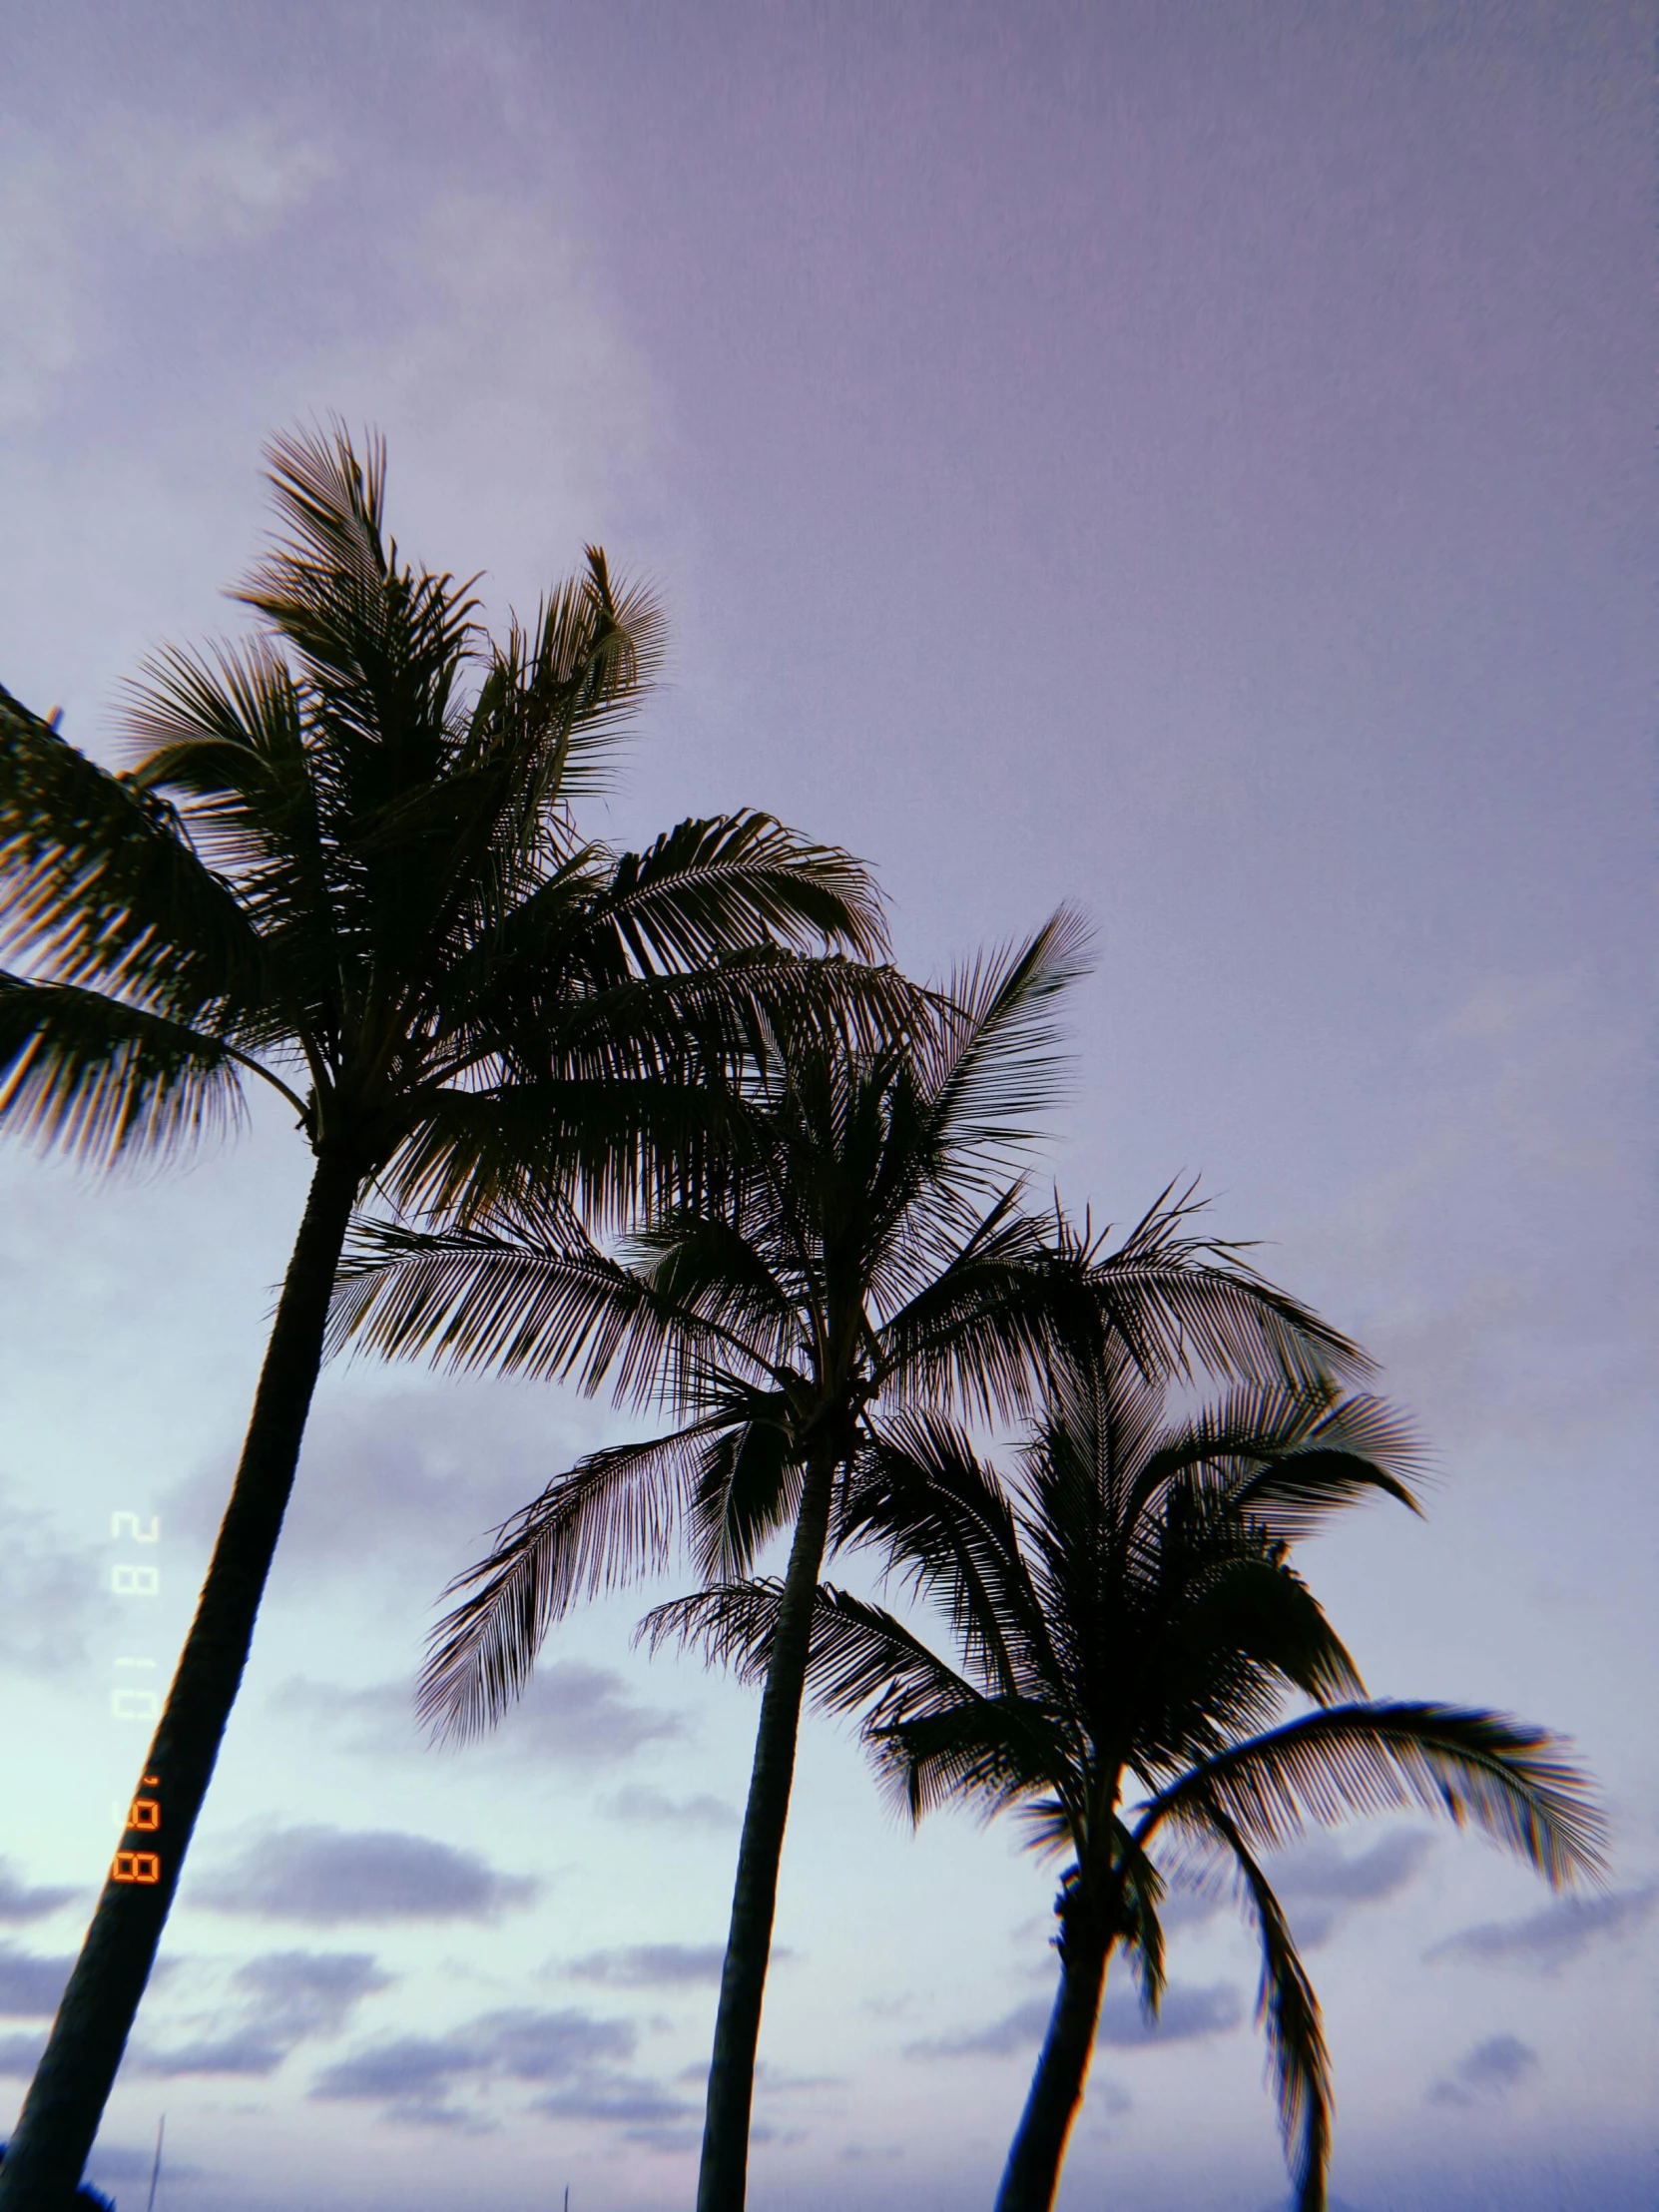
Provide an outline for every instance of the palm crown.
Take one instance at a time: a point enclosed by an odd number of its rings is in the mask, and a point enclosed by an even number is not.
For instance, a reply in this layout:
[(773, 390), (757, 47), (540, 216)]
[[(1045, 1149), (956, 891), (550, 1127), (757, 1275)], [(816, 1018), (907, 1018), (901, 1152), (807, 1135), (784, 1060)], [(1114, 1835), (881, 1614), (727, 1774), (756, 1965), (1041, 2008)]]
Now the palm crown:
[[(638, 1155), (618, 1132), (617, 1081), (657, 1076), (683, 1051), (690, 1017), (737, 1003), (743, 983), (710, 973), (719, 954), (776, 942), (838, 941), (863, 954), (883, 941), (869, 881), (845, 855), (801, 843), (761, 814), (686, 823), (641, 853), (617, 855), (578, 836), (568, 804), (595, 786), (661, 655), (661, 617), (647, 594), (615, 586), (602, 552), (499, 645), (482, 635), (465, 587), (410, 567), (384, 535), (384, 454), (313, 435), (275, 444), (272, 479), (286, 532), (238, 595), (265, 625), (252, 644), (160, 657), (129, 718), (143, 758), (124, 776), (105, 773), (8, 699), (3, 704), (0, 858), (14, 889), (5, 935), (30, 971), (0, 976), (0, 1103), (8, 1117), (96, 1156), (169, 1142), (234, 1109), (250, 1072), (286, 1096), (317, 1150), (338, 1149), (362, 1175), (386, 1172), (401, 1197), (452, 1200), (475, 1177), (523, 1176), (527, 1148), (563, 1183), (579, 1168), (602, 1194)], [(504, 1116), (512, 1082), (541, 1078), (536, 1097)]]
[[(1230, 1865), (1263, 1944), (1262, 2008), (1303, 2212), (1323, 2206), (1330, 2137), (1330, 2068), (1316, 1998), (1260, 1858), (1317, 1823), (1391, 1808), (1417, 1808), (1471, 1823), (1558, 1883), (1597, 1870), (1601, 1828), (1578, 1778), (1540, 1732), (1485, 1714), (1423, 1704), (1367, 1703), (1357, 1667), (1291, 1560), (1291, 1546), (1332, 1511), (1378, 1491), (1408, 1503), (1412, 1445), (1400, 1421), (1374, 1398), (1295, 1379), (1243, 1386), (1180, 1426), (1165, 1424), (1162, 1388), (1110, 1344), (1095, 1361), (1057, 1365), (1042, 1418), (1011, 1485), (1004, 1485), (952, 1424), (919, 1414), (886, 1425), (842, 1511), (842, 1538), (879, 1546), (891, 1571), (946, 1611), (960, 1651), (953, 1666), (888, 1609), (825, 1585), (815, 1615), (808, 1675), (825, 1706), (865, 1712), (864, 1733), (885, 1786), (912, 1819), (950, 1800), (1023, 1815), (1034, 1847), (1068, 1859), (1058, 1905), (1063, 1984), (998, 2202), (1002, 2212), (1049, 2204), (1083, 2081), (1109, 1953), (1124, 1947), (1154, 2014), (1165, 1978), (1159, 1906), (1169, 1874)], [(753, 1676), (766, 1670), (779, 1617), (780, 1587), (771, 1580), (726, 1584), (659, 1609), (647, 1622), (652, 1637), (685, 1636)], [(1309, 1709), (1282, 1722), (1289, 1699)]]

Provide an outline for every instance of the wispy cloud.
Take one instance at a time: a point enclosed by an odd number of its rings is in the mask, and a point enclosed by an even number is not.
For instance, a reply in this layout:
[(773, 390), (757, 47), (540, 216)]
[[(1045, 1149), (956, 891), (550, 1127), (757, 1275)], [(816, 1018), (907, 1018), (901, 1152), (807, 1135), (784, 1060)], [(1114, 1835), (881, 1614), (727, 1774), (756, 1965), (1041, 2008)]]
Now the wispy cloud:
[(64, 1673), (83, 1662), (100, 1601), (95, 1547), (65, 1545), (49, 1515), (22, 1504), (9, 1490), (0, 1485), (0, 1665), (47, 1676)]
[(474, 2099), (492, 2083), (519, 2083), (544, 2088), (527, 2108), (546, 2117), (597, 2121), (620, 2127), (626, 2137), (685, 2121), (693, 2109), (662, 2084), (618, 2070), (634, 2053), (637, 2037), (632, 2023), (571, 2009), (547, 2012), (511, 2008), (486, 2014), (443, 2036), (406, 2036), (371, 2046), (321, 2072), (309, 2092), (321, 2100), (376, 2102), (390, 2119), (467, 2129), (488, 2125), (488, 2115)]
[(391, 1831), (352, 1832), (320, 1826), (269, 1830), (251, 1840), (238, 1859), (201, 1877), (189, 1888), (188, 1903), (218, 1912), (324, 1927), (352, 1922), (494, 1920), (503, 1910), (532, 1903), (540, 1888), (535, 1879), (499, 1874), (480, 1855), (422, 1837)]
[(1237, 1989), (1230, 1984), (1195, 1985), (1173, 1982), (1165, 1989), (1157, 2022), (1150, 2022), (1135, 1992), (1127, 1988), (1109, 1991), (1102, 2005), (1096, 2042), (1121, 2047), (1132, 2047), (1151, 2042), (1175, 2042), (1229, 2032), (1239, 2025), (1244, 2013)]
[(696, 1946), (662, 1943), (596, 1951), (571, 1960), (563, 1969), (569, 1977), (609, 1986), (633, 1988), (696, 1985), (719, 1983), (725, 1953), (719, 1944)]
[[(452, 1755), (470, 1760), (495, 1756), (584, 1770), (624, 1762), (647, 1744), (683, 1735), (686, 1723), (680, 1714), (641, 1702), (620, 1673), (572, 1659), (539, 1667), (526, 1691), (488, 1735)], [(413, 1682), (398, 1681), (355, 1687), (292, 1677), (272, 1693), (272, 1709), (325, 1730), (348, 1752), (381, 1756), (432, 1756), (416, 1718)]]
[[(1435, 1839), (1421, 1830), (1401, 1829), (1385, 1835), (1364, 1850), (1348, 1853), (1333, 1839), (1317, 1836), (1273, 1856), (1265, 1863), (1268, 1876), (1303, 1947), (1314, 1948), (1328, 1941), (1354, 1909), (1397, 1896), (1415, 1879), (1435, 1845)], [(1206, 1884), (1200, 1888), (1174, 1891), (1161, 1914), (1167, 1932), (1202, 1923), (1235, 1909), (1233, 1893), (1225, 1884)]]
[(55, 2012), (75, 1959), (70, 1955), (50, 1957), (26, 1953), (9, 1944), (0, 1944), (0, 2017), (49, 2017)]
[(19, 1924), (47, 1917), (82, 1894), (77, 1888), (65, 1886), (30, 1886), (18, 1879), (8, 1861), (0, 1860), (0, 1922)]
[(0, 176), (0, 317), (18, 342), (8, 344), (0, 374), (0, 420), (29, 421), (45, 414), (63, 380), (100, 332), (100, 301), (116, 260), (171, 258), (232, 244), (247, 245), (295, 216), (335, 166), (329, 153), (308, 134), (254, 111), (209, 123), (185, 113), (163, 115), (108, 100), (94, 112), (78, 111), (71, 136), (19, 123), (10, 130)]
[(727, 1832), (739, 1826), (737, 1809), (712, 1795), (702, 1794), (676, 1800), (649, 1786), (629, 1785), (600, 1802), (598, 1810), (610, 1818), (633, 1823)]
[(1659, 1902), (1659, 1885), (1650, 1885), (1596, 1897), (1562, 1899), (1521, 1920), (1478, 1924), (1439, 1941), (1424, 1953), (1425, 1958), (1467, 1958), (1552, 1975), (1596, 1943), (1633, 1933), (1650, 1918)]
[[(1243, 2013), (1237, 1990), (1227, 1983), (1205, 1986), (1171, 1983), (1165, 1991), (1157, 2023), (1150, 2021), (1133, 1990), (1109, 1991), (1102, 2005), (1096, 2042), (1117, 2047), (1133, 2047), (1152, 2042), (1173, 2042), (1228, 2032), (1238, 2025)], [(982, 2028), (958, 2035), (920, 2039), (905, 2046), (905, 2056), (926, 2059), (1008, 2055), (1036, 2046), (1046, 2029), (1052, 2007), (1047, 1999), (1032, 1999)]]
[(1477, 2044), (1458, 2062), (1451, 2075), (1434, 2082), (1426, 2093), (1427, 2101), (1438, 2105), (1465, 2107), (1482, 2100), (1498, 2099), (1538, 2068), (1537, 2052), (1510, 2033), (1499, 2033)]
[(372, 1954), (286, 1951), (256, 1956), (239, 1967), (231, 1979), (232, 2002), (202, 2023), (205, 2029), (190, 2041), (167, 2048), (144, 2044), (133, 2054), (137, 2071), (166, 2076), (209, 2074), (268, 2076), (303, 2041), (340, 2033), (362, 1998), (390, 1986), (392, 1977), (380, 1971)]

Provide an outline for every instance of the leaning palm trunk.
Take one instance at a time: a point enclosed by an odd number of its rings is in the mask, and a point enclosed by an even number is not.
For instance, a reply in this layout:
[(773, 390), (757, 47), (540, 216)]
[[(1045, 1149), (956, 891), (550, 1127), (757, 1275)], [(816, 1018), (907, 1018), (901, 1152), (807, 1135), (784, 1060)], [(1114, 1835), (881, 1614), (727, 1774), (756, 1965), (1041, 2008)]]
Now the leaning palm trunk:
[(740, 1851), (711, 2060), (696, 2212), (742, 2212), (746, 2195), (748, 2147), (755, 2067), (779, 1877), (809, 1660), (818, 1581), (827, 1543), (835, 1465), (828, 1458), (808, 1466), (768, 1667)]
[(72, 2201), (139, 2006), (238, 1690), (292, 1482), (321, 1357), (331, 1287), (359, 1181), (354, 1167), (326, 1153), (318, 1161), (272, 1331), (237, 1476), (193, 1623), (129, 1813), (147, 1825), (127, 1828), (0, 2171), (0, 2206), (46, 2212)]
[(1063, 1916), (1059, 1948), (1061, 1967), (1059, 1986), (1038, 2064), (999, 2188), (994, 2212), (1050, 2212), (1070, 2131), (1084, 2091), (1104, 1988), (1108, 1943), (1090, 1917), (1074, 1909)]

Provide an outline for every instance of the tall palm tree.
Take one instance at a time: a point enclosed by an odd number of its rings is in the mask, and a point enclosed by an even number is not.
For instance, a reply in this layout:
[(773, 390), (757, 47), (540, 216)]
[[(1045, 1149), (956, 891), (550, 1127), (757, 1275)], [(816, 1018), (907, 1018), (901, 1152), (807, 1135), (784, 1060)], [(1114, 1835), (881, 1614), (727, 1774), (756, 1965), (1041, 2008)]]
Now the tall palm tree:
[[(1372, 1397), (1295, 1380), (1243, 1387), (1179, 1427), (1164, 1424), (1162, 1388), (1110, 1343), (1096, 1360), (1059, 1365), (1045, 1413), (1011, 1486), (1001, 1483), (958, 1429), (932, 1415), (885, 1424), (844, 1504), (841, 1539), (879, 1544), (892, 1571), (948, 1613), (961, 1656), (952, 1667), (890, 1611), (828, 1585), (821, 1587), (806, 1668), (819, 1700), (833, 1711), (866, 1710), (864, 1734), (888, 1791), (913, 1821), (943, 1801), (973, 1801), (986, 1816), (1017, 1807), (1034, 1849), (1068, 1857), (1056, 1905), (1060, 1977), (1051, 2019), (997, 2196), (997, 2212), (1048, 2212), (1085, 2084), (1110, 1955), (1124, 1950), (1155, 2016), (1165, 1975), (1159, 1908), (1170, 1873), (1228, 1867), (1262, 1943), (1260, 1996), (1300, 2212), (1324, 2212), (1330, 2144), (1331, 2072), (1316, 1994), (1259, 1855), (1345, 1815), (1414, 1807), (1477, 1827), (1557, 1884), (1600, 1870), (1601, 1825), (1581, 1779), (1542, 1732), (1493, 1715), (1436, 1705), (1365, 1702), (1360, 1674), (1288, 1554), (1332, 1510), (1379, 1491), (1409, 1503), (1410, 1444), (1399, 1422)], [(785, 1594), (773, 1579), (709, 1588), (647, 1617), (652, 1638), (686, 1637), (754, 1679), (766, 1675), (784, 1626)], [(1273, 1726), (1292, 1697), (1312, 1709)]]
[(0, 974), (0, 1121), (94, 1161), (165, 1151), (238, 1113), (250, 1078), (290, 1108), (316, 1161), (228, 1509), (181, 1662), (142, 1771), (145, 1782), (0, 2173), (0, 2207), (66, 2201), (78, 2180), (143, 1991), (241, 1675), (296, 1463), (342, 1240), (359, 1193), (376, 1183), (405, 1201), (460, 1207), (533, 1177), (552, 1203), (618, 1205), (650, 1178), (657, 1144), (709, 1091), (678, 1078), (767, 997), (767, 953), (836, 943), (863, 957), (882, 946), (880, 915), (863, 869), (753, 813), (684, 824), (641, 853), (614, 853), (579, 836), (568, 806), (598, 782), (660, 655), (661, 619), (649, 595), (615, 587), (602, 552), (499, 645), (480, 631), (466, 586), (408, 565), (385, 535), (383, 449), (362, 460), (342, 432), (281, 439), (269, 452), (282, 534), (237, 596), (261, 618), (254, 640), (205, 655), (167, 651), (137, 694), (129, 728), (140, 758), (125, 775), (99, 768), (9, 696), (0, 694), (0, 882), (7, 895), (2, 937), (18, 967)]
[(665, 1562), (678, 1534), (707, 1577), (742, 1576), (768, 1539), (788, 1533), (789, 1553), (764, 1688), (715, 2028), (698, 2198), (700, 2212), (739, 2212), (744, 2202), (754, 2070), (815, 1600), (836, 1498), (874, 1450), (873, 1410), (946, 1402), (979, 1416), (1017, 1416), (1030, 1409), (1032, 1377), (1068, 1330), (1111, 1328), (1150, 1373), (1182, 1368), (1188, 1356), (1266, 1370), (1358, 1356), (1333, 1331), (1190, 1229), (1184, 1204), (1157, 1207), (1118, 1250), (1049, 1230), (1022, 1209), (1016, 1167), (1055, 1077), (1052, 1005), (1079, 962), (1081, 930), (1063, 911), (1023, 947), (961, 975), (895, 1039), (869, 1049), (784, 1024), (759, 1040), (746, 1114), (716, 1175), (616, 1254), (579, 1246), (520, 1207), (491, 1223), (437, 1237), (381, 1227), (347, 1265), (338, 1324), (386, 1354), (432, 1353), (458, 1367), (580, 1379), (593, 1389), (615, 1369), (619, 1395), (672, 1413), (671, 1433), (591, 1453), (502, 1530), (495, 1551), (452, 1586), (467, 1595), (440, 1627), (422, 1691), (425, 1713), (445, 1733), (487, 1726), (524, 1685), (546, 1630), (579, 1596)]

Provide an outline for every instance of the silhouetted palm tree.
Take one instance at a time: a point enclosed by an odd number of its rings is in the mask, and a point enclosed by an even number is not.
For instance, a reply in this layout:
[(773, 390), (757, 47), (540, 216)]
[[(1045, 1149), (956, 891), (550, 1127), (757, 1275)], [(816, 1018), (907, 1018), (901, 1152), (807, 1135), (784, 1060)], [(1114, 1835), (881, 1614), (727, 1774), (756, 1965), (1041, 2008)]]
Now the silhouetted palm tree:
[(579, 836), (568, 804), (595, 785), (658, 659), (661, 621), (648, 595), (615, 589), (602, 553), (499, 646), (477, 628), (466, 588), (403, 563), (383, 532), (383, 451), (361, 462), (342, 432), (280, 440), (270, 452), (283, 535), (237, 596), (262, 619), (254, 641), (204, 656), (166, 652), (137, 696), (129, 728), (142, 757), (127, 775), (109, 774), (0, 693), (0, 879), (8, 898), (2, 934), (21, 970), (0, 974), (0, 1120), (94, 1161), (165, 1150), (240, 1111), (243, 1081), (254, 1076), (291, 1107), (316, 1164), (276, 1317), (236, 1482), (183, 1656), (143, 1771), (160, 1824), (125, 1836), (0, 2174), (0, 2206), (67, 2200), (78, 2179), (144, 1987), (235, 1695), (293, 1475), (347, 1217), (371, 1180), (406, 1202), (460, 1208), (534, 1178), (549, 1204), (622, 1205), (653, 1176), (654, 1142), (702, 1111), (710, 1090), (682, 1080), (697, 1038), (718, 1057), (775, 977), (762, 954), (831, 941), (864, 956), (884, 941), (864, 870), (753, 814), (684, 824), (642, 853), (614, 853)]
[[(1165, 1977), (1159, 1908), (1168, 1871), (1228, 1867), (1263, 1946), (1260, 1995), (1301, 2212), (1323, 2212), (1330, 2142), (1331, 2076), (1317, 1999), (1259, 1855), (1349, 1814), (1412, 1807), (1473, 1824), (1557, 1883), (1599, 1870), (1601, 1826), (1581, 1780), (1544, 1733), (1496, 1716), (1427, 1704), (1367, 1703), (1356, 1667), (1289, 1559), (1290, 1546), (1332, 1510), (1378, 1490), (1409, 1502), (1407, 1437), (1376, 1399), (1291, 1381), (1242, 1388), (1181, 1427), (1164, 1426), (1162, 1389), (1110, 1343), (1097, 1361), (1059, 1367), (1043, 1421), (1007, 1488), (954, 1426), (924, 1414), (885, 1424), (845, 1502), (841, 1539), (880, 1545), (892, 1570), (948, 1612), (961, 1654), (953, 1668), (891, 1612), (827, 1585), (821, 1589), (806, 1668), (820, 1702), (833, 1710), (869, 1709), (863, 1730), (885, 1784), (913, 1821), (941, 1802), (973, 1800), (987, 1816), (1017, 1806), (1036, 1850), (1069, 1856), (1057, 1903), (1060, 1979), (1050, 2023), (997, 2197), (998, 2212), (1048, 2212), (1087, 2075), (1109, 1956), (1126, 1950), (1154, 2016)], [(649, 1617), (653, 1640), (680, 1635), (758, 1679), (771, 1667), (785, 1607), (775, 1580), (708, 1588)], [(1315, 1709), (1271, 1727), (1292, 1696)]]
[(442, 1625), (424, 1684), (424, 1710), (440, 1729), (465, 1733), (491, 1722), (524, 1685), (547, 1627), (579, 1596), (664, 1563), (681, 1535), (705, 1576), (742, 1576), (767, 1540), (788, 1531), (791, 1545), (766, 1676), (715, 2031), (698, 2201), (701, 2212), (738, 2212), (744, 2201), (753, 2077), (814, 1603), (838, 1488), (860, 1481), (873, 1444), (872, 1409), (952, 1403), (977, 1416), (1018, 1416), (1031, 1409), (1033, 1379), (1067, 1332), (1111, 1330), (1151, 1374), (1183, 1369), (1189, 1357), (1266, 1372), (1358, 1357), (1349, 1345), (1219, 1247), (1191, 1235), (1185, 1205), (1160, 1205), (1114, 1253), (1024, 1213), (1015, 1170), (1055, 1075), (1050, 1008), (1080, 955), (1079, 925), (1062, 912), (1019, 951), (973, 970), (916, 1010), (908, 1033), (870, 1050), (782, 1024), (759, 1041), (746, 1112), (718, 1174), (616, 1256), (580, 1246), (520, 1208), (494, 1224), (437, 1238), (380, 1228), (348, 1267), (339, 1320), (386, 1354), (432, 1351), (457, 1366), (601, 1382), (615, 1369), (619, 1395), (672, 1411), (673, 1433), (592, 1453), (502, 1531), (495, 1551), (452, 1586), (470, 1593)]

